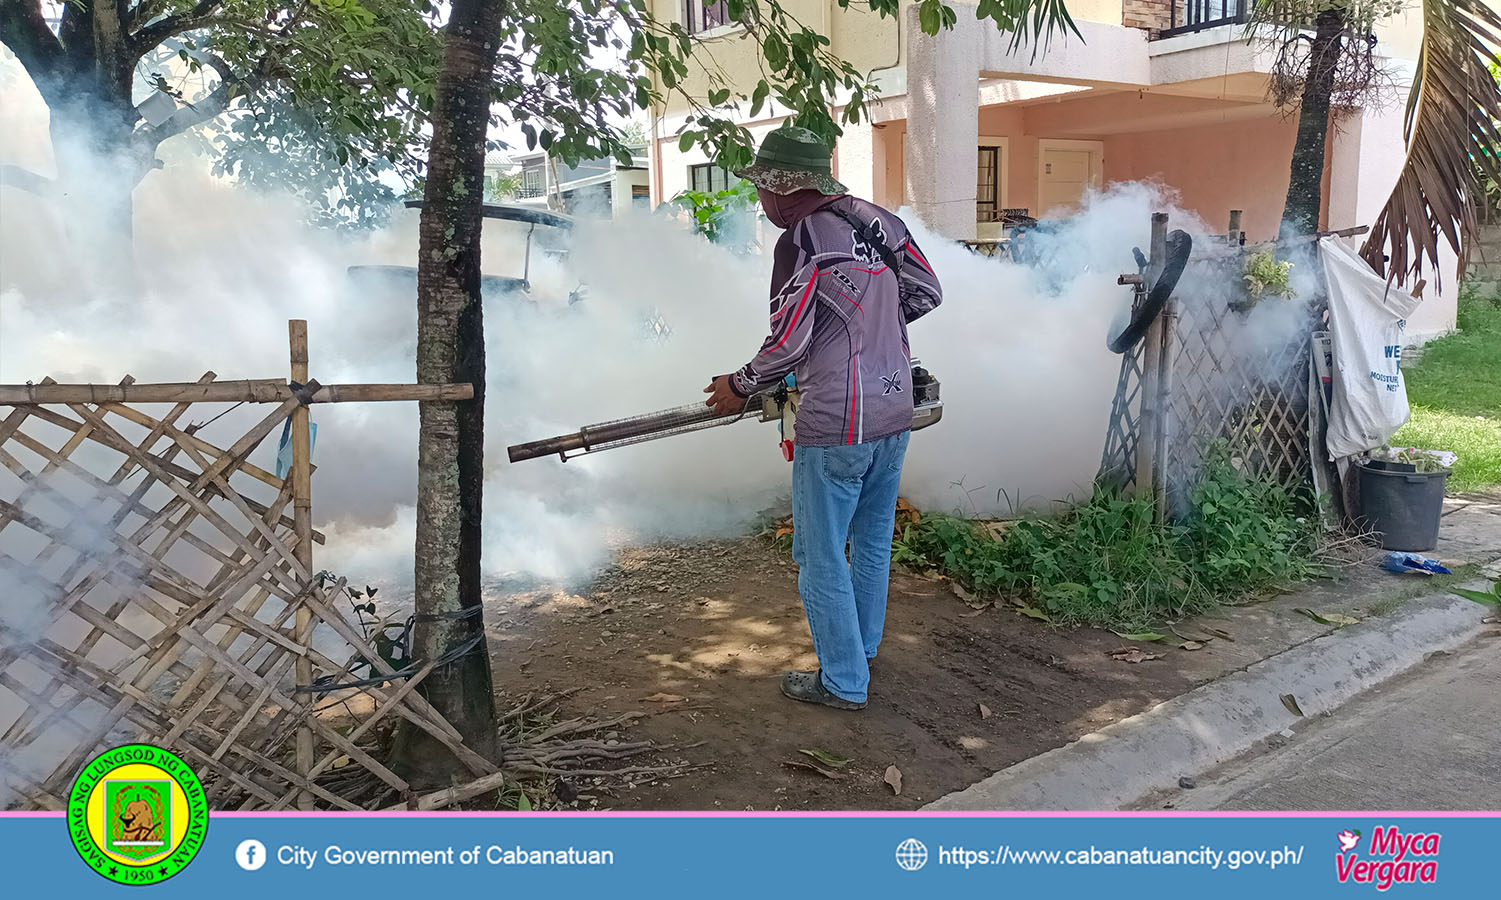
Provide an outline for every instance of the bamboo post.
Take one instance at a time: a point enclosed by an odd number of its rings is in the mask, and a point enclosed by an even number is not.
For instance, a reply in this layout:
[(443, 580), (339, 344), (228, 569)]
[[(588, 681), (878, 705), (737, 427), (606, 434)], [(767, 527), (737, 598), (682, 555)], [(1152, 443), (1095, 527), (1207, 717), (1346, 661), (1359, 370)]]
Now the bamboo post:
[[(296, 537), (295, 556), (307, 571), (312, 572), (311, 471), (310, 423), (308, 406), (302, 403), (293, 410), (291, 419), (292, 461), (291, 469), (294, 528)], [(290, 379), (305, 386), (309, 379), (309, 362), (307, 324), (305, 320), (289, 319)], [(314, 755), (313, 732), (304, 723), (297, 731), (295, 749), (296, 773), (306, 776), (312, 768)], [(296, 610), (295, 642), (304, 648), (311, 644), (312, 612), (304, 600)], [(296, 658), (296, 679), (298, 686), (310, 686), (312, 682), (312, 662), (305, 649)], [(312, 794), (303, 790), (297, 798), (298, 808), (311, 809), (313, 804)], [(312, 695), (304, 695), (308, 707), (312, 706)]]
[(1161, 325), (1161, 344), (1159, 362), (1155, 457), (1157, 465), (1154, 500), (1156, 520), (1160, 523), (1166, 522), (1169, 514), (1167, 461), (1170, 457), (1169, 452), (1170, 432), (1172, 424), (1172, 401), (1176, 347), (1178, 308), (1177, 299), (1170, 296), (1159, 318)]
[[(1158, 384), (1162, 344), (1162, 318), (1160, 314), (1151, 324), (1143, 342), (1141, 401), (1141, 412), (1137, 425), (1135, 495), (1139, 497), (1155, 497), (1156, 476), (1159, 468), (1157, 457), (1159, 407)], [(1145, 278), (1148, 292), (1160, 276), (1166, 261), (1166, 238), (1167, 214), (1159, 212), (1152, 214), (1150, 252)]]

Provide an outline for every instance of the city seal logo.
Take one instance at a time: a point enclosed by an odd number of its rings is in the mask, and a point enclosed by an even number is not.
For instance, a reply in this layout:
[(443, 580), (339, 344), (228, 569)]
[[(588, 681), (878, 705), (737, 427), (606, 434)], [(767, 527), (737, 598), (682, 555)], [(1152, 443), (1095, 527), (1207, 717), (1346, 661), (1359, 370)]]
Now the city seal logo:
[(163, 749), (142, 743), (112, 748), (89, 762), (78, 776), (69, 795), (67, 818), (70, 839), (85, 863), (106, 879), (128, 885), (145, 885), (163, 882), (187, 867), (204, 843), (208, 821), (206, 797), (200, 780), (182, 759)]

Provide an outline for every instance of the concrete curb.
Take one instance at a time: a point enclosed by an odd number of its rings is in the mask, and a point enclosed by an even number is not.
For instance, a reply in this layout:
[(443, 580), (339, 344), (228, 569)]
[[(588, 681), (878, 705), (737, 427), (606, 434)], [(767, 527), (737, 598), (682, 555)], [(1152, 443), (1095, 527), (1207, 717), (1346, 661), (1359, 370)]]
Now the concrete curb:
[(1478, 634), (1490, 608), (1445, 593), (1412, 601), (1395, 615), (1338, 629), (1235, 672), (1063, 746), (1015, 764), (963, 790), (948, 794), (923, 808), (933, 810), (1098, 810), (1119, 808), (1157, 790), (1176, 786), (1179, 776), (1199, 773), (1230, 759), (1300, 720), (1282, 704), (1280, 696), (1291, 692), (1307, 717), (1325, 712), (1421, 662), (1428, 653), (1455, 648)]

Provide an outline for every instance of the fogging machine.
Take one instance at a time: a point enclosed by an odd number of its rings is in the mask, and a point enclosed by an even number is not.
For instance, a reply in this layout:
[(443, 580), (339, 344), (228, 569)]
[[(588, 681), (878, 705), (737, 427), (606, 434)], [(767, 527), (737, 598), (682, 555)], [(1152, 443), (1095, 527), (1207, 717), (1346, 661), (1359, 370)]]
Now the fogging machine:
[[(752, 395), (741, 411), (727, 414), (719, 412), (701, 402), (630, 417), (584, 426), (576, 432), (508, 447), (508, 455), (512, 463), (556, 454), (564, 461), (572, 457), (664, 438), (751, 419), (779, 423), (781, 435), (780, 445), (785, 460), (792, 460), (799, 393), (794, 381), (789, 377), (777, 386)], [(919, 430), (940, 421), (943, 410), (939, 382), (915, 359), (910, 362), (913, 405), (912, 430)]]

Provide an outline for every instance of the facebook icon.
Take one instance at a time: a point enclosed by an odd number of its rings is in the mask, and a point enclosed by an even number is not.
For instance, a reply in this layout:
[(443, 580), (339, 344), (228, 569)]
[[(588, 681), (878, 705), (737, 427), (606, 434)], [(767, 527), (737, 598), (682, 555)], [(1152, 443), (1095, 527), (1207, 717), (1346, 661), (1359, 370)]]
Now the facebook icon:
[(235, 854), (236, 861), (241, 868), (248, 871), (253, 871), (259, 869), (265, 864), (267, 856), (265, 847), (260, 841), (253, 839), (248, 839), (241, 842), (236, 849)]

